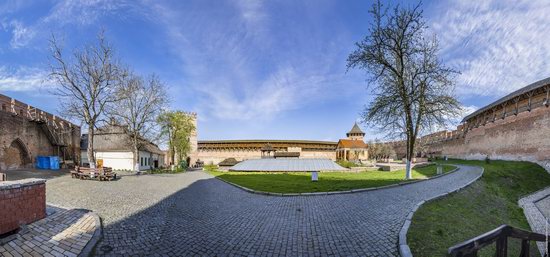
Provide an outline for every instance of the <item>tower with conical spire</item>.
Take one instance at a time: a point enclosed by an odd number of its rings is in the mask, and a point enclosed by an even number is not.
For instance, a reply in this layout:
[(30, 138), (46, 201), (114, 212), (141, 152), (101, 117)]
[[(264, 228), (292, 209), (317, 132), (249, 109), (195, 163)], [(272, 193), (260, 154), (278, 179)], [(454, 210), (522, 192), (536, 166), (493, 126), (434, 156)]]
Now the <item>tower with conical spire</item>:
[(357, 123), (356, 121), (355, 123), (351, 130), (347, 133), (346, 134), (347, 138), (351, 140), (359, 140), (363, 141), (364, 139), (365, 134), (360, 128)]

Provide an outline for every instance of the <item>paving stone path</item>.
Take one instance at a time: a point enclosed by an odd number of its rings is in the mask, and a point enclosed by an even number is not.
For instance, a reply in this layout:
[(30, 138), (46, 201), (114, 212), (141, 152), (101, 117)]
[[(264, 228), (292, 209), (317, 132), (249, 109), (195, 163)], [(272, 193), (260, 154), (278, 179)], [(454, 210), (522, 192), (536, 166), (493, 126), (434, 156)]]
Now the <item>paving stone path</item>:
[[(398, 256), (398, 234), (407, 215), (418, 202), (461, 187), (482, 173), (480, 168), (463, 166), (457, 172), (427, 181), (386, 189), (349, 194), (314, 196), (282, 197), (251, 194), (214, 178), (206, 173), (198, 171), (175, 175), (153, 175), (137, 177), (125, 177), (118, 181), (97, 183), (90, 181), (72, 181), (68, 178), (49, 180), (47, 186), (47, 201), (66, 206), (75, 206), (91, 209), (102, 217), (104, 222), (104, 239), (97, 245), (96, 254), (102, 256), (138, 255), (203, 256)], [(66, 191), (79, 190), (81, 195), (93, 195), (93, 198), (72, 198)]]
[(101, 226), (93, 214), (87, 211), (75, 209), (68, 210), (52, 207), (48, 207), (48, 213), (47, 217), (31, 224), (22, 229), (22, 231), (17, 234), (14, 239), (3, 245), (0, 245), (0, 256), (5, 257), (37, 256), (54, 257), (74, 257), (78, 256), (93, 237), (96, 227)]
[[(523, 209), (526, 217), (531, 227), (532, 231), (543, 234), (547, 233), (550, 222), (550, 187), (546, 187), (546, 188), (524, 197), (519, 200), (518, 203)], [(546, 250), (545, 247), (544, 242), (536, 242), (542, 257), (544, 254)]]

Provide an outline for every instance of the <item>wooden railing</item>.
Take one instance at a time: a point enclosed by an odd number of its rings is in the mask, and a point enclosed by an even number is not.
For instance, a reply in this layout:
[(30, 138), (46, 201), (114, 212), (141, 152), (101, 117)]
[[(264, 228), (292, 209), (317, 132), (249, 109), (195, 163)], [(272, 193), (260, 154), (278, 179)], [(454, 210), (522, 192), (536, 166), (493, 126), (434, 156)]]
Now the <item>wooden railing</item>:
[(496, 250), (495, 257), (507, 257), (508, 245), (508, 238), (512, 238), (521, 239), (521, 249), (519, 257), (530, 257), (530, 241), (546, 242), (545, 252), (544, 256), (549, 257), (550, 243), (548, 245), (547, 236), (540, 234), (512, 227), (508, 225), (501, 225), (501, 226), (493, 230), (479, 236), (456, 245), (448, 249), (449, 256), (454, 257), (477, 257), (479, 250), (496, 242)]

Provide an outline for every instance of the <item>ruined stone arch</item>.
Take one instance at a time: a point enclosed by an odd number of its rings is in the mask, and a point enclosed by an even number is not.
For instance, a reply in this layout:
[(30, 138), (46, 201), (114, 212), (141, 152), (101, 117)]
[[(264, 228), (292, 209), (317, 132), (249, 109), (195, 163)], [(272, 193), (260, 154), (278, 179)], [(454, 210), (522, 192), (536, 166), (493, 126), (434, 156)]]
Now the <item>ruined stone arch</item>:
[(16, 139), (12, 141), (8, 148), (5, 149), (4, 157), (5, 161), (5, 165), (6, 165), (8, 169), (16, 169), (25, 167), (33, 163), (29, 152), (26, 146), (20, 138), (16, 138)]

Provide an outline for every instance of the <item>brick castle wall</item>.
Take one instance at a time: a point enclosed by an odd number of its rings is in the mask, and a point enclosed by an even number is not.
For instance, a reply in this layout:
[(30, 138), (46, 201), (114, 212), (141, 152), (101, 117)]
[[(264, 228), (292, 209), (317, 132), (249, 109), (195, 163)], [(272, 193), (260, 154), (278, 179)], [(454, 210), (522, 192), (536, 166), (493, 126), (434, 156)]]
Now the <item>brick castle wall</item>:
[[(47, 137), (36, 124), (29, 122), (26, 118), (18, 116), (13, 116), (8, 113), (0, 111), (0, 170), (4, 170), (28, 167), (32, 167), (35, 157), (42, 155), (53, 155), (54, 151), (54, 147), (50, 143)], [(11, 147), (16, 139), (20, 139), (21, 144), (16, 147)], [(21, 155), (27, 155), (28, 159), (26, 162), (21, 160)], [(22, 148), (26, 148), (24, 151)], [(23, 153), (25, 151), (28, 153)]]
[[(261, 159), (261, 151), (245, 150), (234, 150), (212, 151), (204, 151), (198, 150), (195, 156), (206, 164), (217, 164), (226, 159), (227, 158), (234, 158), (238, 161), (241, 161), (251, 159)], [(336, 160), (336, 151), (300, 151), (300, 158), (322, 158), (327, 159)]]
[[(78, 163), (80, 151), (80, 127), (79, 127), (51, 114), (47, 113), (8, 97), (0, 94), (0, 170), (4, 170), (33, 167), (37, 156), (60, 156), (62, 160), (72, 160), (76, 163)], [(53, 145), (43, 128), (44, 124), (52, 128), (57, 128), (56, 132), (67, 146), (61, 149)], [(42, 123), (35, 121), (39, 119)]]
[(529, 161), (537, 163), (550, 172), (550, 108), (546, 107), (541, 107), (528, 112), (523, 112), (502, 119), (498, 119), (493, 122), (489, 122), (476, 128), (469, 130), (464, 136), (448, 140), (433, 143), (427, 145), (427, 152), (438, 152), (438, 155), (445, 155), (452, 157), (466, 159), (485, 159), (487, 156), (492, 159)]
[(4, 182), (0, 182), (0, 235), (14, 230), (18, 229), (20, 224), (28, 224), (43, 218), (46, 216), (46, 200), (45, 189), (46, 189), (45, 180), (41, 179), (26, 179), (24, 180)]

